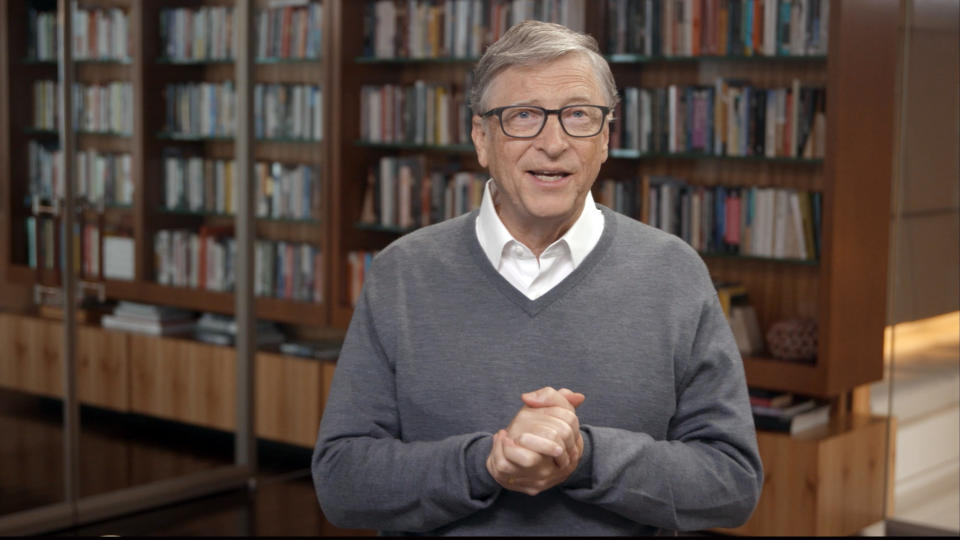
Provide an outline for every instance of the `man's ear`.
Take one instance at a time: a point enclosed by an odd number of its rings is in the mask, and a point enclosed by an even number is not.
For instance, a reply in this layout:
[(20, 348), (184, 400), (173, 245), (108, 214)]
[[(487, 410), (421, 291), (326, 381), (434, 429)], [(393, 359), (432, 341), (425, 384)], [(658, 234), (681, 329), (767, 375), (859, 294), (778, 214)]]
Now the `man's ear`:
[(487, 149), (487, 134), (481, 117), (477, 115), (472, 115), (472, 122), (471, 136), (477, 155), (478, 162), (482, 168), (488, 168)]
[(602, 148), (601, 163), (605, 163), (608, 158), (609, 143), (610, 127), (610, 121), (613, 121), (611, 116), (605, 124), (601, 132), (601, 139)]

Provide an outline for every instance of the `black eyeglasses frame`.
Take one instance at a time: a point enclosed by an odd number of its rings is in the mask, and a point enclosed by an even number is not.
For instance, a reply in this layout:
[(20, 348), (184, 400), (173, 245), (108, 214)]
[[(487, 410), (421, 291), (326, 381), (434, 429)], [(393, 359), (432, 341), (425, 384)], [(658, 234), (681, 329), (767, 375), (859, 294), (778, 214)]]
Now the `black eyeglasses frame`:
[[(543, 107), (531, 105), (513, 105), (496, 107), (478, 115), (482, 118), (487, 118), (496, 114), (502, 132), (505, 136), (520, 139), (531, 139), (539, 136), (546, 124), (550, 115), (556, 115), (559, 123), (562, 129), (568, 136), (576, 138), (587, 138), (594, 137), (602, 132), (604, 125), (609, 114), (612, 109), (606, 106), (587, 104), (576, 104), (564, 106), (558, 109), (547, 109)], [(503, 125), (502, 116), (504, 111), (513, 108), (521, 108), (536, 109), (544, 112), (544, 118), (539, 129), (535, 134), (527, 136), (519, 136), (508, 134)], [(570, 133), (567, 129), (562, 120), (561, 112), (567, 109), (579, 107), (590, 107), (602, 110), (601, 122), (597, 131), (590, 135), (575, 135)]]

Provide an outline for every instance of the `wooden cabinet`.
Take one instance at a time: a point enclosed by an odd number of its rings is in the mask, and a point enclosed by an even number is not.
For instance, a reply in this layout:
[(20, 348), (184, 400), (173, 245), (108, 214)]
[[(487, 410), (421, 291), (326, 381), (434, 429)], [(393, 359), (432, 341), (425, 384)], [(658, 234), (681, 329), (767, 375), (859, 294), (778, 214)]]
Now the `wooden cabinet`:
[[(129, 384), (127, 353), (128, 341), (123, 333), (105, 331), (94, 327), (78, 326), (77, 351), (76, 350), (78, 396), (81, 403), (121, 411), (126, 410), (128, 406)], [(48, 323), (58, 327), (56, 323)]]
[(135, 335), (127, 335), (130, 343), (129, 369), (130, 373), (130, 411), (175, 420), (226, 430), (232, 429), (235, 424), (235, 377), (233, 349), (184, 340)]
[(843, 536), (853, 534), (884, 519), (886, 484), (887, 466), (892, 467), (892, 455), (888, 463), (887, 418), (854, 416), (843, 420), (836, 420), (831, 426), (813, 430), (798, 436), (767, 432), (758, 433), (758, 442), (765, 473), (762, 497), (751, 519), (740, 528), (718, 530), (718, 532), (745, 535), (784, 536)]
[(258, 353), (256, 357), (256, 368), (255, 429), (259, 437), (276, 440), (282, 440), (311, 448), (316, 442), (324, 402), (327, 395), (326, 370), (329, 363), (303, 358), (267, 353)]
[[(78, 325), (77, 376), (78, 398), (81, 404), (146, 415), (224, 430), (232, 430), (236, 423), (235, 400), (235, 349), (183, 339), (139, 335)], [(256, 355), (255, 420), (258, 437), (311, 448), (315, 442), (335, 363), (278, 354), (261, 352)], [(0, 312), (0, 387), (58, 399), (62, 394), (62, 371), (60, 362), (62, 330), (60, 322)]]

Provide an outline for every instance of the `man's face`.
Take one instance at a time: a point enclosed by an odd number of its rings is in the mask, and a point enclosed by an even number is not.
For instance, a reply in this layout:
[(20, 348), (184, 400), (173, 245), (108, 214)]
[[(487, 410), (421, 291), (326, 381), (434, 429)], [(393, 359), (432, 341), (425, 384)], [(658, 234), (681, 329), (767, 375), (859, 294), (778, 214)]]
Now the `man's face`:
[[(556, 115), (550, 115), (542, 131), (535, 138), (523, 139), (509, 137), (502, 132), (496, 115), (485, 118), (473, 116), (472, 135), (480, 165), (488, 168), (496, 184), (498, 213), (508, 229), (530, 230), (548, 225), (563, 228), (573, 224), (582, 209), (586, 195), (591, 188), (607, 155), (609, 124), (605, 122), (601, 134), (586, 138), (571, 137), (564, 132)], [(512, 66), (499, 73), (488, 87), (485, 106), (489, 109), (511, 105), (535, 105), (549, 109), (578, 104), (607, 105), (601, 86), (587, 58), (579, 54), (569, 54), (551, 62), (535, 66)]]

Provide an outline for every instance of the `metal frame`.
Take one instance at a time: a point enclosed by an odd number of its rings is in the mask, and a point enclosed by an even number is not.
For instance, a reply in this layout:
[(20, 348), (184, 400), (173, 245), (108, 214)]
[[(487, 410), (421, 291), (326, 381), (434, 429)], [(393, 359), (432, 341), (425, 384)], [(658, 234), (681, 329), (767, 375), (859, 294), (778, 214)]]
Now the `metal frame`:
[[(87, 497), (79, 497), (79, 446), (80, 420), (76, 381), (76, 299), (77, 279), (72, 270), (73, 242), (61, 242), (61, 256), (66, 265), (61, 274), (64, 304), (62, 375), (64, 394), (63, 404), (64, 454), (64, 501), (0, 517), (0, 535), (21, 535), (48, 532), (244, 486), (254, 488), (257, 462), (254, 409), (255, 308), (253, 290), (253, 233), (254, 221), (252, 200), (253, 158), (253, 53), (251, 47), (253, 0), (236, 0), (237, 43), (236, 74), (238, 93), (237, 133), (235, 146), (239, 192), (236, 219), (239, 266), (235, 305), (238, 327), (236, 355), (236, 420), (234, 464), (215, 469)], [(60, 140), (64, 172), (64, 210), (61, 214), (61, 234), (70, 239), (74, 222), (74, 172), (75, 136), (72, 124), (72, 91), (75, 65), (68, 45), (72, 42), (71, 25), (64, 22), (73, 20), (72, 0), (58, 0), (60, 105)]]

